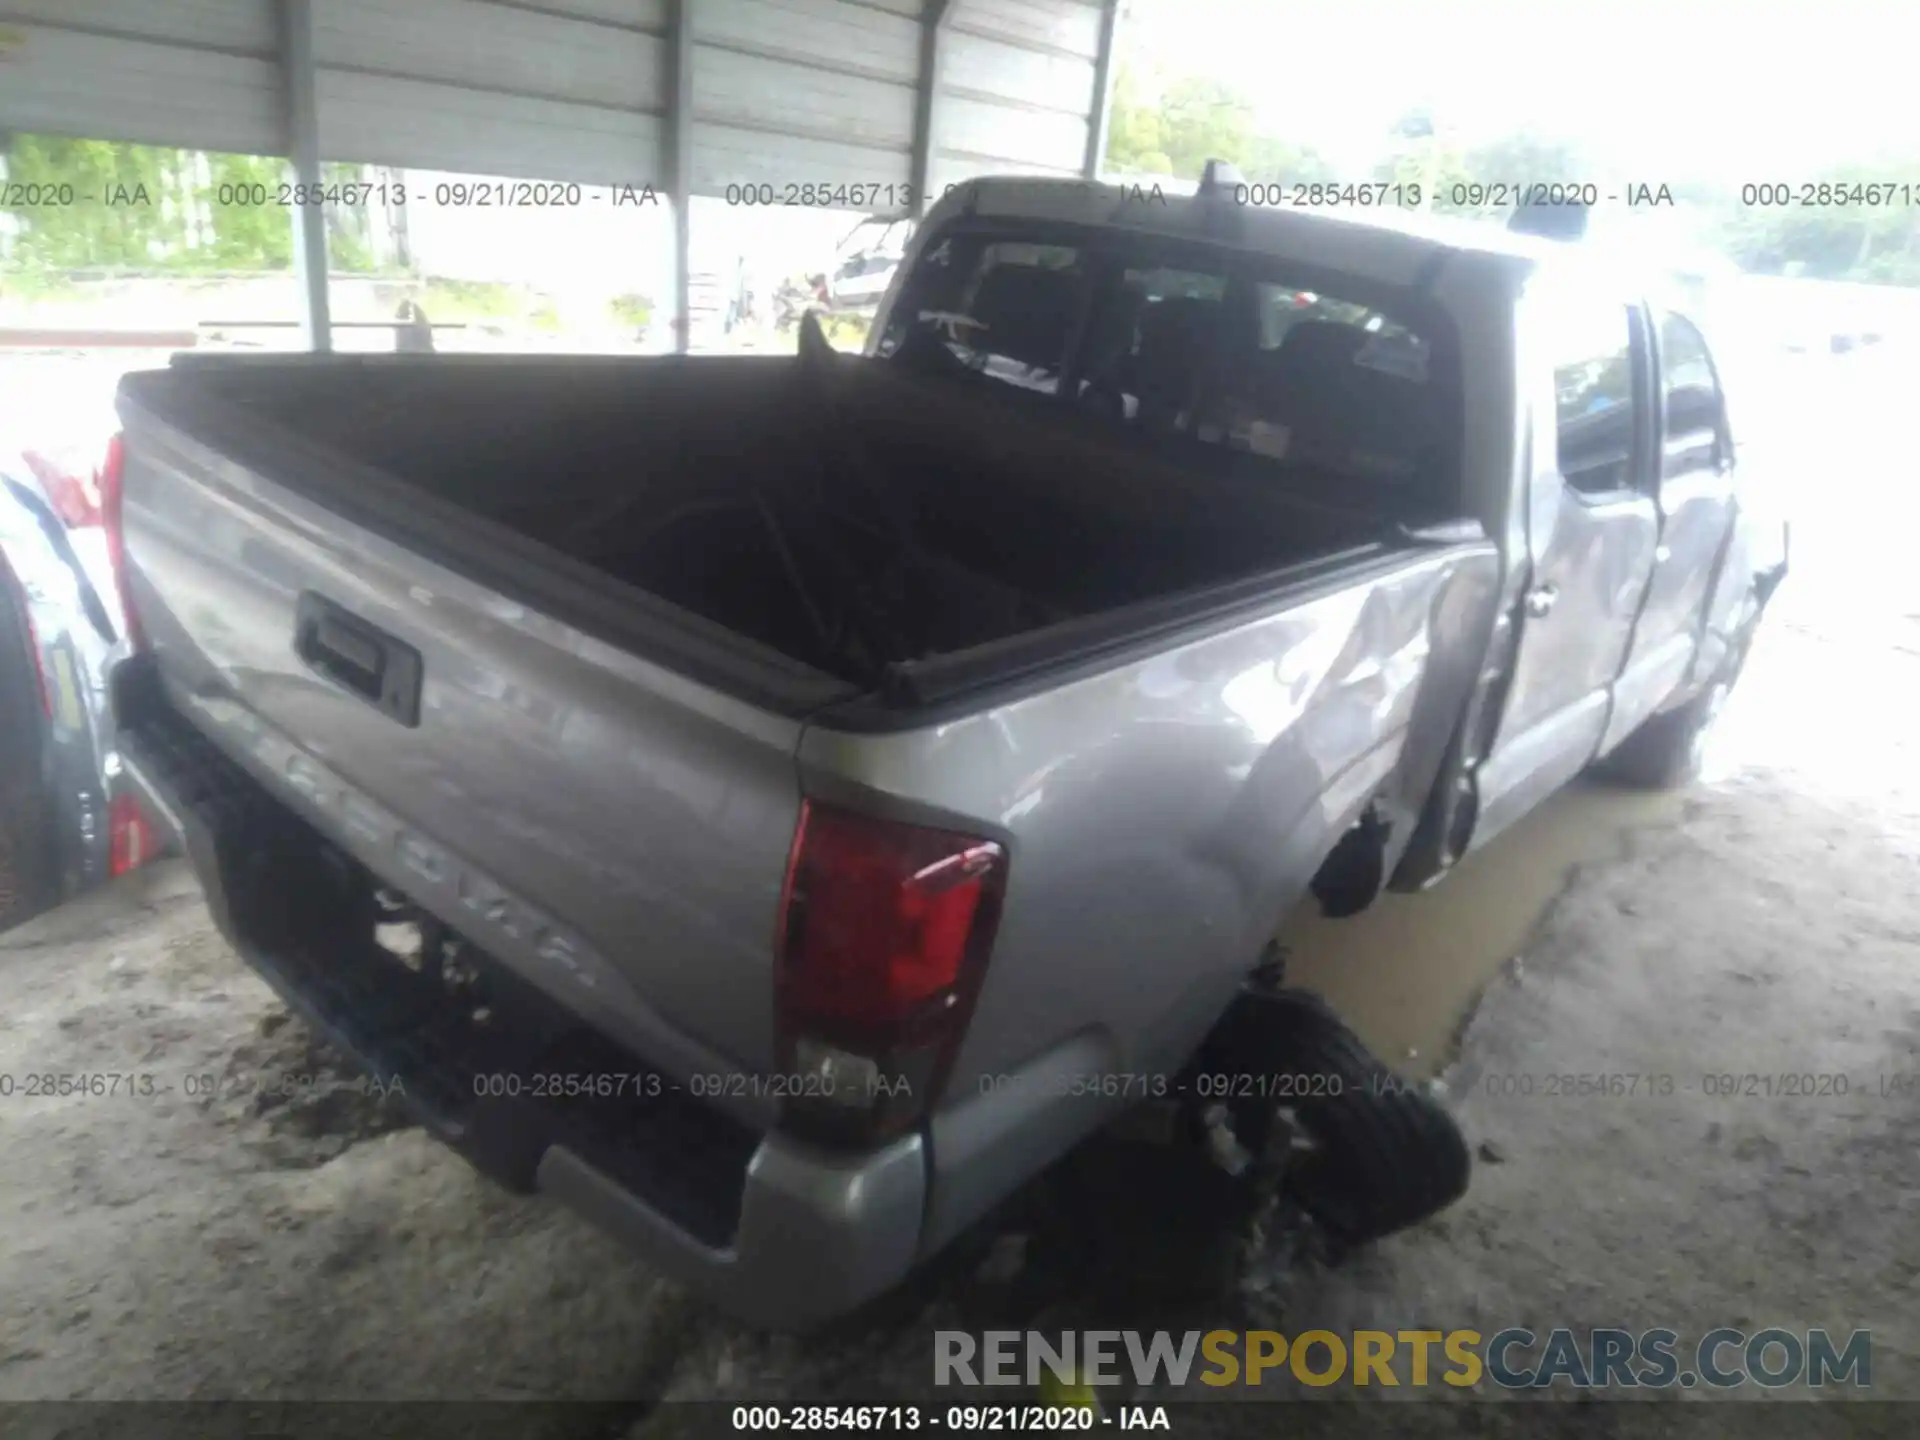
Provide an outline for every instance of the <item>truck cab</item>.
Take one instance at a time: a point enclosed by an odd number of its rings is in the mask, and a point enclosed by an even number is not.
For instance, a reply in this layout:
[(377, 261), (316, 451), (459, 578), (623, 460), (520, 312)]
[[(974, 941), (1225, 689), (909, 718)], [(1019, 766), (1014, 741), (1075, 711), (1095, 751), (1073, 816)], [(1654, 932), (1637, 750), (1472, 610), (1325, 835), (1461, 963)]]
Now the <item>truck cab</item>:
[(1505, 582), (1474, 713), (1460, 739), (1460, 783), (1435, 802), (1447, 809), (1446, 840), (1401, 878), (1421, 885), (1495, 836), (1589, 766), (1611, 763), (1623, 778), (1674, 784), (1698, 769), (1699, 745), (1786, 562), (1786, 525), (1750, 501), (1737, 473), (1735, 441), (1719, 366), (1706, 335), (1677, 291), (1588, 251), (1544, 252), (1513, 295), (1517, 429), (1505, 499), (1494, 485), (1482, 513), (1506, 540)]
[[(1486, 652), (1436, 790), (1380, 866), (1397, 889), (1424, 887), (1588, 767), (1611, 759), (1623, 776), (1669, 784), (1690, 774), (1712, 709), (1786, 563), (1785, 524), (1748, 503), (1739, 480), (1720, 368), (1684, 287), (1636, 254), (1492, 226), (1376, 209), (1358, 217), (1251, 204), (1229, 169), (1211, 167), (1196, 196), (1154, 199), (1124, 188), (988, 178), (956, 187), (926, 219), (872, 331), (871, 352), (888, 357), (926, 323), (979, 372), (1080, 405), (1107, 403), (1116, 419), (1135, 428), (1157, 406), (1191, 440), (1289, 462), (1327, 435), (1367, 437), (1339, 454), (1344, 468), (1391, 482), (1401, 459), (1385, 437), (1421, 412), (1429, 424), (1420, 468), (1441, 481), (1428, 495), (1387, 491), (1402, 520), (1426, 513), (1475, 520), (1501, 550), (1500, 593), (1476, 642)], [(1115, 305), (1075, 311), (1067, 271), (1103, 265), (1132, 297), (1119, 339), (1103, 333)], [(1133, 391), (1110, 376), (1153, 372)]]

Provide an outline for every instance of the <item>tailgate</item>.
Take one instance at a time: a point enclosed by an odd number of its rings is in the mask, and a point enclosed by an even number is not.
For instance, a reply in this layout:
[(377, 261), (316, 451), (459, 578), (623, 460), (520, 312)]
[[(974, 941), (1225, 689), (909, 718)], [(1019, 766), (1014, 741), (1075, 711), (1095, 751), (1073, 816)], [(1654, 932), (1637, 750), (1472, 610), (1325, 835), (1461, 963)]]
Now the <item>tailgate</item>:
[[(645, 598), (476, 519), (313, 448), (252, 433), (245, 419), (189, 415), (190, 374), (130, 376), (120, 399), (126, 438), (124, 522), (132, 593), (170, 704), (270, 790), (388, 883), (666, 1073), (698, 1085), (698, 1076), (767, 1071), (773, 1063), (772, 935), (800, 799), (793, 756), (801, 721), (611, 642), (575, 618), (641, 609)], [(693, 630), (670, 637), (682, 653), (709, 640)], [(764, 1119), (749, 1085), (733, 1110)], [(711, 671), (738, 662), (716, 651)]]

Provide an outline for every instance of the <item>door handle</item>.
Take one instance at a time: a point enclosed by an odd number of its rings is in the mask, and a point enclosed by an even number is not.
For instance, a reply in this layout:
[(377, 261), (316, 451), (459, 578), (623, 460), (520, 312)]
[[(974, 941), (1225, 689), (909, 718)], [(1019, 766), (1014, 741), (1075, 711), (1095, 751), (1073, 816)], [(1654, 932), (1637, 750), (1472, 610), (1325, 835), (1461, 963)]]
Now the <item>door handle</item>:
[(1542, 618), (1550, 613), (1557, 601), (1559, 592), (1556, 586), (1547, 584), (1527, 592), (1524, 602), (1527, 615), (1534, 618)]
[(305, 592), (296, 603), (294, 651), (306, 666), (404, 725), (418, 726), (422, 668), (420, 652), (314, 592)]
[(1657, 546), (1654, 555), (1657, 564), (1663, 564), (1672, 558), (1672, 551), (1670, 546), (1662, 544)]

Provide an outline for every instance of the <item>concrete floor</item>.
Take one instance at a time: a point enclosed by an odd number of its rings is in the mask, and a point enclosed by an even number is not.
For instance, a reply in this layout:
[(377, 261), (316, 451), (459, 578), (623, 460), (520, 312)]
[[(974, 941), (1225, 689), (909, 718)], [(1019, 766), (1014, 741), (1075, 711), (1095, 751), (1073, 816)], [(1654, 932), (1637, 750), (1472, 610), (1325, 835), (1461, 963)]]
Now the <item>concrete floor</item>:
[[(1293, 926), (1296, 978), (1328, 992), (1383, 1055), (1445, 1080), (1482, 1155), (1469, 1196), (1439, 1218), (1332, 1269), (1308, 1260), (1201, 1303), (1126, 1284), (1067, 1297), (1062, 1315), (1141, 1328), (1627, 1326), (1873, 1329), (1875, 1396), (1920, 1398), (1920, 784), (1912, 719), (1920, 708), (1920, 598), (1850, 557), (1889, 541), (1841, 495), (1808, 567), (1819, 588), (1795, 575), (1722, 728), (1711, 779), (1683, 795), (1650, 800), (1584, 786), (1557, 799), (1428, 895), (1395, 899), (1357, 922)], [(755, 1335), (716, 1318), (565, 1213), (499, 1193), (343, 1078), (287, 1099), (261, 1090), (272, 1076), (338, 1074), (215, 934), (188, 874), (168, 864), (0, 939), (0, 1075), (17, 1078), (0, 1122), (0, 1398), (571, 1398), (613, 1401), (645, 1433), (671, 1433), (678, 1412), (652, 1408), (659, 1397), (762, 1401), (822, 1397), (952, 1400), (932, 1387), (931, 1330), (979, 1326), (981, 1285), (965, 1278), (934, 1285), (859, 1323), (807, 1341)], [(1419, 1407), (1423, 1434), (1552, 1434), (1579, 1409), (1442, 1405)], [(1669, 1093), (1568, 1100), (1512, 1079), (1568, 1073), (1670, 1075)], [(1720, 1097), (1706, 1076), (1845, 1075), (1845, 1095)], [(25, 1099), (25, 1075), (84, 1071), (147, 1076), (131, 1095)], [(1153, 1271), (1159, 1241), (1147, 1233), (1110, 1263), (1119, 1280)], [(539, 1412), (547, 1434), (587, 1434), (578, 1415)], [(1832, 488), (1876, 478), (1840, 465)]]

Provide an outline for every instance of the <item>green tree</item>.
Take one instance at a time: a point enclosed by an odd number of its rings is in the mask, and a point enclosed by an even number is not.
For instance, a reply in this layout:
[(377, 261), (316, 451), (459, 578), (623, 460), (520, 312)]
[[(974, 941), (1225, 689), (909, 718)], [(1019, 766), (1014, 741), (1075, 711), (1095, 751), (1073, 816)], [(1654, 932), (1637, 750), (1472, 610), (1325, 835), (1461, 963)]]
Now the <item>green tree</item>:
[[(209, 214), (204, 243), (194, 253), (177, 255), (178, 266), (226, 270), (290, 269), (293, 255), (292, 222), (286, 210), (275, 204), (248, 204), (249, 197), (263, 193), (272, 197), (280, 184), (291, 179), (290, 167), (281, 159), (238, 155), (208, 155), (209, 182), (199, 195)], [(223, 194), (231, 203), (219, 203)]]
[(1576, 184), (1596, 179), (1577, 148), (1565, 142), (1516, 132), (1467, 148), (1464, 154), (1465, 169), (1477, 181), (1511, 185), (1552, 184)]
[(1159, 112), (1155, 96), (1144, 93), (1140, 76), (1130, 64), (1122, 63), (1116, 73), (1110, 105), (1108, 133), (1104, 161), (1107, 168), (1128, 173), (1169, 175), (1173, 173), (1173, 163), (1162, 144)]
[(1464, 157), (1438, 123), (1431, 106), (1423, 103), (1408, 108), (1389, 126), (1385, 149), (1375, 166), (1372, 179), (1404, 187), (1419, 186), (1424, 208), (1448, 210), (1454, 184), (1469, 178)]
[(1106, 167), (1114, 172), (1165, 175), (1198, 180), (1209, 158), (1232, 163), (1251, 181), (1332, 179), (1327, 163), (1312, 148), (1260, 130), (1251, 98), (1218, 80), (1195, 75), (1166, 78), (1142, 74), (1124, 62), (1116, 75), (1109, 124)]
[(1709, 204), (1714, 234), (1724, 250), (1744, 268), (1757, 273), (1881, 283), (1920, 284), (1920, 213), (1903, 201), (1914, 197), (1910, 186), (1915, 164), (1856, 164), (1834, 167), (1812, 183), (1833, 187), (1824, 204), (1817, 189), (1805, 205), (1797, 188), (1783, 204), (1748, 204), (1738, 192), (1720, 192)]
[[(10, 210), (17, 232), (13, 248), (16, 260), (30, 268), (132, 267), (146, 265), (169, 247), (179, 223), (157, 203), (173, 178), (162, 154), (148, 148), (54, 137), (26, 136), (16, 138), (8, 153), (8, 175), (22, 204)], [(114, 204), (109, 201), (145, 194), (151, 203)], [(26, 205), (28, 196), (72, 196)]]
[(1427, 206), (1437, 212), (1492, 219), (1505, 217), (1512, 201), (1501, 199), (1501, 189), (1541, 183), (1578, 183), (1595, 179), (1576, 147), (1560, 140), (1519, 132), (1464, 146), (1436, 118), (1432, 107), (1420, 104), (1403, 113), (1389, 128), (1384, 151), (1375, 168), (1375, 179), (1423, 186)]
[[(277, 271), (292, 267), (294, 223), (275, 191), (292, 178), (288, 161), (273, 157), (203, 153), (120, 143), (28, 135), (15, 137), (6, 155), (8, 177), (18, 198), (54, 196), (51, 202), (14, 206), (10, 269), (41, 273), (99, 269), (187, 272), (212, 270)], [(337, 269), (376, 269), (364, 207), (327, 206), (330, 258)], [(360, 179), (360, 166), (331, 164), (322, 168), (323, 183), (335, 185)]]
[[(1920, 207), (1905, 202), (1915, 199), (1911, 178), (1920, 164), (1907, 161), (1840, 164), (1814, 182), (1832, 187), (1828, 204), (1817, 190), (1804, 205), (1798, 190), (1789, 198), (1795, 203), (1751, 204), (1729, 189), (1696, 182), (1670, 186), (1674, 201), (1699, 217), (1698, 238), (1751, 272), (1811, 278), (1920, 285)], [(1619, 192), (1624, 178), (1604, 173), (1577, 146), (1557, 138), (1517, 132), (1462, 148), (1429, 105), (1410, 106), (1388, 128), (1374, 178), (1423, 185), (1433, 210), (1501, 220), (1511, 205), (1474, 204), (1475, 188), (1591, 181), (1605, 194)]]

